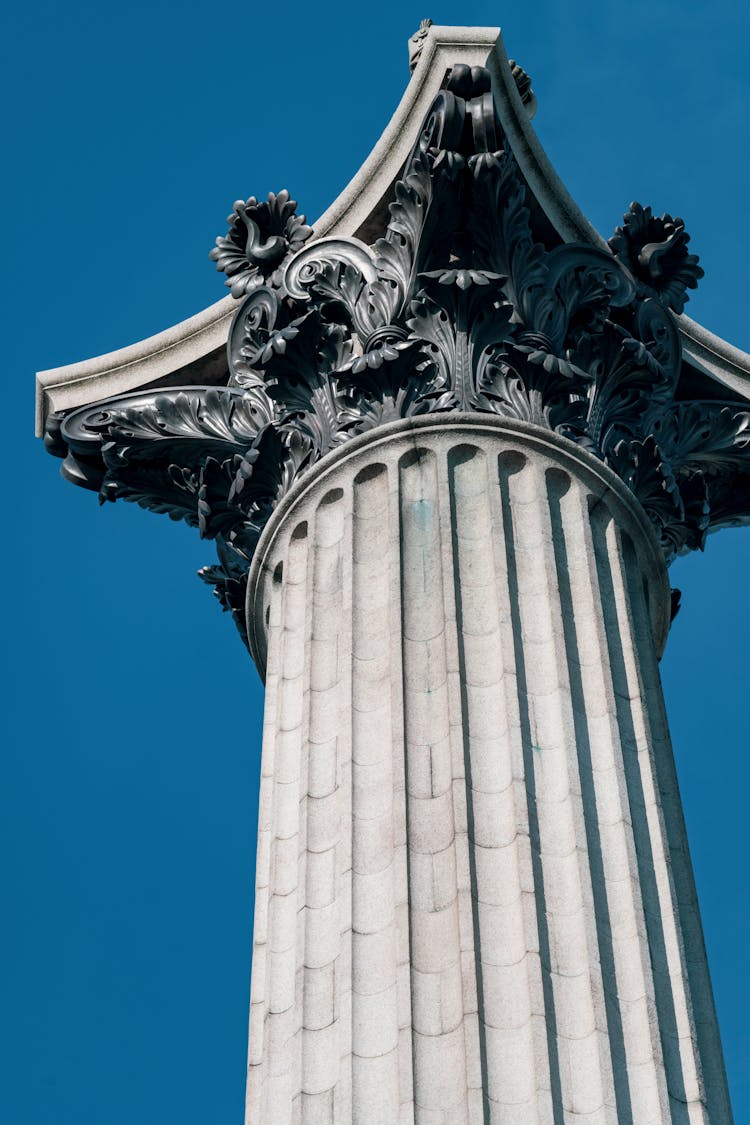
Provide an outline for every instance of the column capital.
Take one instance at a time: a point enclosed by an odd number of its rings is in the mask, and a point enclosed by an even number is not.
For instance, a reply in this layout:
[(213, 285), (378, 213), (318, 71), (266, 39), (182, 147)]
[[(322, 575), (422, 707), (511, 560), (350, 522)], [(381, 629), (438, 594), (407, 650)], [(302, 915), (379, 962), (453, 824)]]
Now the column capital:
[[(287, 191), (237, 202), (211, 256), (240, 303), (228, 334), (226, 385), (142, 390), (49, 419), (47, 446), (63, 457), (66, 477), (98, 491), (102, 500), (126, 499), (192, 524), (218, 544), (219, 564), (201, 572), (242, 629), (248, 568), (264, 525), (294, 482), (314, 464), (360, 435), (402, 419), (470, 412), (529, 423), (576, 445), (610, 468), (633, 493), (654, 526), (665, 559), (703, 546), (708, 531), (750, 519), (750, 398), (732, 401), (727, 390), (685, 362), (676, 318), (702, 274), (682, 220), (633, 203), (609, 242), (562, 241), (531, 189), (501, 119), (495, 70), (457, 63), (434, 100), (393, 192), (384, 233), (370, 245), (356, 237), (315, 237)], [(510, 83), (521, 108), (523, 90)]]

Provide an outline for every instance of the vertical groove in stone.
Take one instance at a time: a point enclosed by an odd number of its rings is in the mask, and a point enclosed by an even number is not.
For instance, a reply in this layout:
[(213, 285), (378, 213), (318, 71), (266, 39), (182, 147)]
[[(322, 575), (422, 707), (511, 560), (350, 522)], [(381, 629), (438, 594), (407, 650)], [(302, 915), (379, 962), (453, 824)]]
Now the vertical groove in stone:
[(277, 697), (273, 787), (273, 814), (269, 898), (269, 922), (266, 971), (267, 1009), (263, 1051), (263, 1079), (262, 1120), (274, 1120), (283, 1125), (293, 1120), (292, 1104), (298, 1091), (294, 1086), (296, 1060), (294, 1051), (297, 959), (297, 914), (300, 811), (300, 772), (303, 744), (306, 653), (305, 635), (308, 576), (307, 570), (308, 550), (307, 523), (301, 523), (293, 532), (289, 542), (282, 596), (281, 649)]
[(534, 1123), (539, 1121), (531, 1000), (519, 855), (511, 739), (504, 697), (504, 671), (486, 454), (475, 447), (465, 446), (452, 450), (449, 459), (454, 540), (456, 600), (462, 696), (471, 889), (472, 895), (476, 985), (480, 1031), (480, 1049), (485, 1121)]
[(553, 491), (551, 508), (561, 593), (590, 871), (594, 894), (593, 917), (604, 986), (604, 1021), (602, 1045), (610, 1057), (614, 1088), (606, 1101), (618, 1125), (659, 1125), (668, 1111), (659, 1040), (654, 1037), (648, 998), (650, 972), (621, 747), (603, 618), (603, 611), (589, 519), (598, 527), (612, 520), (605, 504), (591, 502), (592, 514), (589, 518), (589, 499), (575, 483), (570, 489)]
[(472, 468), (478, 468), (481, 479), (484, 452), (476, 446), (463, 445), (449, 449), (444, 466), (441, 458), (441, 487), (448, 495), (448, 502), (442, 506), (442, 517), (451, 534), (442, 536), (444, 574), (454, 576), (444, 590), (446, 621), (446, 645), (453, 768), (453, 797), (455, 825), (459, 933), (462, 967), (464, 1034), (468, 1096), (468, 1114), (471, 1125), (486, 1125), (489, 1119), (487, 1050), (481, 953), (478, 942), (479, 927), (471, 784), (472, 769), (467, 714), (466, 662), (461, 624), (461, 564), (467, 562), (458, 539), (458, 513)]
[(309, 725), (307, 745), (306, 784), (299, 817), (306, 834), (300, 861), (301, 885), (305, 893), (300, 905), (302, 946), (301, 955), (302, 1096), (301, 1121), (313, 1125), (330, 1104), (331, 1113), (339, 1070), (338, 1028), (335, 1017), (335, 967), (340, 948), (336, 869), (337, 851), (341, 835), (337, 786), (337, 740), (340, 723), (342, 577), (344, 518), (342, 489), (335, 489), (322, 499), (315, 514), (312, 574), (309, 661)]
[(400, 461), (400, 489), (403, 679), (409, 872), (409, 919), (411, 951), (412, 1034), (415, 1122), (420, 1125), (442, 1122), (460, 1125), (468, 1122), (468, 1097), (463, 1019), (463, 998), (458, 911), (452, 764), (447, 671), (439, 496), (435, 453), (423, 449), (407, 455)]
[(659, 1028), (669, 1101), (669, 1120), (676, 1125), (694, 1125), (708, 1122), (701, 1087), (699, 1067), (690, 1016), (690, 1003), (683, 977), (683, 960), (663, 831), (654, 759), (668, 747), (665, 730), (653, 729), (642, 687), (636, 638), (639, 612), (645, 607), (631, 602), (631, 586), (639, 569), (634, 555), (626, 562), (618, 529), (611, 523), (596, 540), (598, 569), (602, 591), (619, 726), (623, 743), (625, 770), (652, 971), (656, 1019)]
[(551, 981), (563, 1114), (575, 1114), (593, 1124), (606, 1122), (605, 1094), (607, 1075), (599, 1049), (597, 998), (602, 992), (596, 948), (590, 950), (588, 924), (591, 911), (591, 890), (582, 821), (575, 734), (565, 656), (557, 571), (544, 475), (534, 463), (510, 478), (522, 643), (524, 650), (528, 726), (543, 883), (536, 893), (542, 893), (548, 928)]
[(570, 536), (580, 541), (572, 554), (582, 562), (571, 568), (575, 604), (581, 606), (576, 622), (590, 614), (596, 630), (578, 629), (578, 645), (586, 719), (589, 732), (594, 800), (589, 807), (596, 811), (597, 845), (592, 844), (593, 863), (601, 862), (601, 874), (604, 882), (600, 904), (608, 919), (606, 928), (597, 913), (603, 964), (609, 983), (607, 1000), (619, 1109), (627, 1122), (651, 1124), (669, 1120), (669, 1101), (656, 1013), (655, 996), (634, 832), (635, 826), (627, 779), (627, 760), (633, 755), (632, 724), (622, 725), (618, 720), (618, 688), (622, 687), (619, 657), (610, 644), (612, 629), (619, 629), (607, 547), (614, 519), (605, 502), (589, 500), (590, 520), (571, 526)]
[(624, 552), (630, 578), (629, 589), (642, 692), (652, 726), (662, 733), (654, 761), (666, 844), (669, 854), (675, 902), (682, 942), (684, 961), (683, 971), (688, 981), (690, 1003), (708, 1113), (710, 1122), (731, 1125), (732, 1113), (701, 923), (700, 914), (662, 688), (657, 655), (649, 627), (649, 612), (632, 543), (626, 542)]
[(410, 932), (407, 803), (402, 635), (403, 628), (402, 603), (401, 535), (399, 470), (394, 458), (388, 470), (388, 515), (382, 526), (381, 550), (387, 551), (389, 560), (390, 699), (391, 713), (391, 763), (393, 783), (394, 883), (398, 1027), (399, 1107), (398, 1125), (415, 1125), (415, 1117)]
[(526, 469), (528, 462), (524, 455), (516, 451), (506, 451), (497, 459), (501, 517), (500, 541), (496, 554), (501, 600), (500, 608), (505, 672), (509, 687), (505, 697), (509, 715), (517, 722), (520, 746), (514, 746), (514, 783), (518, 836), (518, 849), (524, 905), (524, 927), (527, 951), (535, 1058), (535, 1081), (539, 1111), (542, 1122), (563, 1125), (563, 1108), (555, 1010), (550, 969), (550, 938), (546, 911), (544, 873), (541, 854), (539, 818), (537, 813), (526, 665), (519, 603), (520, 599), (519, 576), (515, 549), (517, 513), (513, 505), (514, 478)]
[(263, 1087), (260, 1076), (264, 1053), (265, 1024), (268, 1008), (267, 951), (273, 826), (273, 812), (274, 770), (278, 683), (281, 666), (282, 591), (283, 567), (279, 562), (272, 577), (268, 618), (268, 657), (267, 661), (259, 796), (256, 874), (248, 1061), (246, 1120), (259, 1120)]
[(394, 875), (394, 795), (391, 694), (391, 637), (389, 560), (381, 547), (388, 528), (388, 475), (384, 465), (373, 465), (355, 477), (353, 504), (352, 712), (352, 1120), (355, 1125), (393, 1125), (399, 1119), (399, 1084), (396, 905)]
[(352, 1020), (352, 943), (353, 939), (352, 900), (352, 746), (351, 738), (352, 680), (352, 598), (353, 576), (352, 543), (352, 481), (346, 480), (344, 503), (344, 547), (342, 555), (342, 585), (339, 659), (340, 681), (336, 761), (337, 813), (341, 827), (336, 862), (337, 913), (339, 933), (339, 952), (336, 960), (334, 977), (338, 1048), (340, 1061), (339, 1078), (334, 1091), (333, 1120), (350, 1122), (352, 1118), (353, 1035)]

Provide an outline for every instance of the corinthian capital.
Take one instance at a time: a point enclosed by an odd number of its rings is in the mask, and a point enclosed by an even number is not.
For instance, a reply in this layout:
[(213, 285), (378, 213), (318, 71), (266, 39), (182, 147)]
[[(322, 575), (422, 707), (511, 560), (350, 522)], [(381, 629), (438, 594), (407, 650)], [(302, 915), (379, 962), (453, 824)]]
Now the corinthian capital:
[(48, 445), (64, 458), (64, 474), (108, 500), (126, 499), (194, 525), (217, 544), (219, 563), (202, 572), (240, 624), (247, 571), (259, 536), (275, 506), (301, 474), (335, 448), (372, 429), (426, 414), (493, 414), (554, 432), (608, 464), (637, 497), (658, 533), (665, 559), (703, 546), (708, 531), (750, 519), (750, 399), (729, 394), (687, 354), (679, 315), (702, 274), (682, 220), (633, 203), (607, 244), (584, 227), (576, 238), (553, 222), (551, 196), (533, 175), (518, 130), (530, 130), (519, 69), (495, 52), (484, 67), (456, 60), (414, 135), (404, 166), (389, 188), (387, 214), (372, 214), (355, 230), (314, 233), (286, 191), (234, 204), (227, 231), (210, 254), (239, 302), (228, 330), (226, 361), (217, 384), (139, 390), (47, 418)]

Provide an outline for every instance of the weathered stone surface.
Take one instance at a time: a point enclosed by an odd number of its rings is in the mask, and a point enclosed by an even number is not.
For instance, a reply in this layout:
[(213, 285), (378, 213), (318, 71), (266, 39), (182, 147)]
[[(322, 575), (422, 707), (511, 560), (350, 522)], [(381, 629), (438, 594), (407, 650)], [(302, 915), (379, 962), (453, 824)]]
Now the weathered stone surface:
[(299, 480), (272, 518), (258, 547), (250, 581), (248, 630), (256, 661), (267, 673), (247, 1121), (313, 1121), (324, 1096), (330, 1123), (638, 1122), (729, 1122), (730, 1112), (658, 677), (658, 659), (669, 620), (669, 592), (658, 542), (636, 501), (605, 465), (537, 427), (474, 415), (405, 421), (357, 439)]

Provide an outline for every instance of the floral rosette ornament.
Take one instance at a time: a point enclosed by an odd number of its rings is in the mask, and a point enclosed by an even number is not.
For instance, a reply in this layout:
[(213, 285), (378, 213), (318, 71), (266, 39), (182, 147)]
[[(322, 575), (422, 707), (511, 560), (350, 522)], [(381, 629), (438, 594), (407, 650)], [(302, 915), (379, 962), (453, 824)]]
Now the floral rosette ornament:
[(227, 235), (218, 238), (209, 256), (216, 264), (216, 270), (227, 275), (226, 284), (235, 298), (241, 298), (264, 284), (278, 284), (278, 269), (286, 259), (296, 252), (313, 233), (304, 215), (297, 215), (297, 204), (285, 189), (277, 193), (269, 193), (266, 202), (260, 202), (253, 195), (246, 201), (236, 201), (227, 220), (229, 228)]
[(608, 244), (614, 255), (630, 272), (637, 281), (645, 295), (656, 299), (676, 313), (682, 313), (689, 298), (688, 289), (695, 289), (704, 272), (698, 263), (700, 257), (687, 251), (690, 237), (681, 218), (673, 218), (667, 212), (660, 217), (654, 216), (652, 208), (633, 202), (623, 219), (623, 225), (617, 227)]

